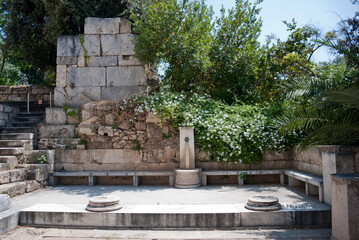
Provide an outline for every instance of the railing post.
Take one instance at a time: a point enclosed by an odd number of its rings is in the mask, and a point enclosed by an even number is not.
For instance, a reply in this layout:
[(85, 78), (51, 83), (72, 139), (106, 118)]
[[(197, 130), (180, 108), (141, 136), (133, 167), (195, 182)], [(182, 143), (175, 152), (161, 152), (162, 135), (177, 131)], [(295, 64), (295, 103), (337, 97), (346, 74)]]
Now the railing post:
[(52, 106), (52, 92), (50, 90), (50, 100), (49, 98), (50, 104), (50, 109)]
[(29, 105), (30, 99), (30, 95), (28, 92), (27, 97), (27, 111), (29, 114), (30, 110), (30, 103)]

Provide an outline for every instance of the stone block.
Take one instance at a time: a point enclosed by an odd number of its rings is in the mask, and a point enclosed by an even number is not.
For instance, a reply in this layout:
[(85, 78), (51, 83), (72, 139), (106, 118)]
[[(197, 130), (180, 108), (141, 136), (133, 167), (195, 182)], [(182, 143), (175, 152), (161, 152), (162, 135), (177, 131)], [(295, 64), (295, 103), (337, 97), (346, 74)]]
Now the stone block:
[(78, 134), (81, 135), (91, 136), (96, 135), (96, 132), (99, 127), (98, 124), (93, 123), (89, 122), (81, 122), (77, 129)]
[(4, 211), (5, 210), (9, 209), (9, 208), (11, 204), (10, 198), (9, 195), (5, 194), (0, 194), (0, 212)]
[(323, 177), (324, 197), (324, 202), (331, 205), (332, 189), (331, 174), (340, 173), (353, 173), (354, 171), (353, 157), (353, 153), (333, 152), (323, 152), (322, 154), (323, 168)]
[(54, 164), (55, 160), (55, 150), (26, 150), (28, 151), (24, 151), (24, 155), (27, 155), (27, 163), (29, 163), (24, 165), (28, 168), (28, 166), (33, 165), (37, 166), (38, 160), (41, 156), (45, 156), (49, 164)]
[(148, 138), (158, 138), (162, 140), (162, 128), (159, 126), (155, 124), (147, 124), (147, 134)]
[(96, 116), (97, 106), (98, 105), (94, 102), (92, 102), (85, 104), (83, 107), (81, 112), (82, 116), (82, 121), (86, 121)]
[(35, 169), (28, 169), (28, 179), (31, 180), (35, 180), (39, 182), (47, 180), (49, 175), (50, 169), (50, 165), (48, 164), (35, 164), (37, 165)]
[(118, 65), (121, 66), (143, 66), (142, 62), (140, 60), (133, 56), (123, 55), (122, 56), (118, 56)]
[(56, 87), (66, 87), (67, 80), (67, 66), (65, 65), (57, 65), (56, 72)]
[(121, 50), (122, 55), (135, 55), (134, 47), (135, 35), (133, 34), (121, 34), (120, 37), (121, 37), (122, 47), (122, 52)]
[(4, 105), (3, 110), (4, 113), (14, 113), (14, 108), (6, 105)]
[(40, 125), (39, 130), (39, 138), (57, 138), (60, 136), (63, 138), (72, 138), (74, 135), (75, 126), (71, 125)]
[(75, 164), (69, 164), (66, 163), (62, 164), (58, 164), (56, 167), (57, 171), (62, 170), (62, 168), (66, 171), (84, 171), (84, 166), (83, 162), (82, 164), (77, 163)]
[(85, 163), (92, 164), (109, 164), (113, 163), (118, 164), (122, 163), (129, 164), (137, 164), (141, 162), (141, 154), (139, 151), (124, 149), (88, 149), (84, 150), (74, 150), (60, 151), (56, 151), (56, 158), (59, 163), (68, 164), (81, 164)]
[(26, 182), (14, 182), (16, 183), (11, 183), (3, 185), (0, 185), (0, 192), (3, 193), (7, 194), (11, 197), (24, 194), (26, 189)]
[(118, 64), (118, 57), (116, 56), (106, 56), (98, 57), (94, 56), (88, 57), (85, 59), (85, 57), (81, 56), (78, 59), (78, 66), (81, 67), (86, 67), (84, 66), (91, 67), (100, 67), (117, 66)]
[(41, 188), (41, 184), (39, 183), (35, 180), (29, 180), (27, 181), (26, 182), (26, 190), (25, 188), (26, 193), (27, 193), (37, 190)]
[(6, 159), (6, 165), (7, 169), (11, 170), (14, 169), (15, 169), (15, 168), (18, 164), (18, 160), (16, 156), (7, 156)]
[(142, 93), (145, 93), (147, 89), (145, 86), (124, 86), (122, 87), (103, 87), (102, 90), (102, 97), (101, 95), (102, 100), (108, 100), (121, 101), (129, 97), (129, 96), (138, 95)]
[(78, 57), (76, 56), (71, 57), (67, 56), (58, 56), (56, 59), (56, 63), (59, 65), (77, 65)]
[(57, 56), (60, 57), (77, 57), (80, 51), (81, 47), (79, 39), (79, 37), (74, 35), (67, 35), (65, 36), (59, 36), (57, 42)]
[(10, 182), (17, 182), (21, 181), (26, 180), (27, 176), (27, 174), (26, 169), (16, 169), (12, 170), (9, 170), (10, 178)]
[(84, 33), (87, 34), (118, 34), (120, 29), (120, 18), (101, 18), (89, 17), (85, 19)]
[(140, 66), (129, 66), (127, 67), (108, 67), (107, 70), (107, 86), (111, 87), (116, 86), (127, 86), (146, 85), (146, 75), (144, 67)]
[(106, 69), (101, 67), (88, 67), (84, 68), (67, 68), (67, 86), (72, 87), (93, 87), (106, 86)]
[(125, 19), (123, 19), (122, 21), (121, 19), (120, 26), (120, 34), (124, 34), (131, 33), (131, 22), (129, 20)]
[[(100, 56), (101, 51), (100, 40), (100, 35), (83, 35), (83, 39), (84, 41), (79, 52), (79, 56)], [(86, 49), (86, 53), (85, 55), (85, 51)]]
[(116, 113), (109, 113), (111, 114), (107, 114), (105, 117), (105, 124), (108, 125), (113, 125), (117, 120), (118, 114)]
[(332, 184), (332, 239), (358, 239), (359, 233), (359, 207), (358, 209), (359, 201), (359, 173), (353, 173), (351, 174), (334, 174), (331, 176)]
[(0, 171), (0, 184), (5, 184), (10, 182), (10, 175), (9, 171)]
[(63, 109), (64, 108), (51, 107), (53, 108), (46, 108), (46, 116), (45, 118), (46, 124), (55, 125), (62, 125), (66, 124), (67, 120), (67, 116)]
[(121, 36), (119, 35), (101, 35), (101, 43), (102, 55), (105, 56), (114, 56), (121, 55), (122, 53), (122, 38), (118, 36)]
[(64, 88), (55, 88), (55, 105), (59, 107), (60, 106), (64, 106), (66, 105), (72, 107), (80, 107), (87, 103), (101, 100), (101, 87), (76, 87), (74, 88), (68, 87)]
[(100, 126), (98, 130), (98, 134), (102, 136), (106, 136), (106, 135), (110, 137), (113, 137), (113, 128), (110, 126)]

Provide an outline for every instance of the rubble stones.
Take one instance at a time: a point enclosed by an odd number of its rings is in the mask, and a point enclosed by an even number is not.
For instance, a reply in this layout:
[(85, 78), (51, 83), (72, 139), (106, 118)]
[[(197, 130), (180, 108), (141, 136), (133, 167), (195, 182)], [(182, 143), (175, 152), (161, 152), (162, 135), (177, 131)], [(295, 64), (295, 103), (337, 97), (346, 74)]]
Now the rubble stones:
[(113, 133), (113, 128), (109, 126), (100, 126), (98, 130), (98, 134), (102, 136), (106, 136), (106, 135), (110, 137), (113, 137), (114, 131)]
[(105, 124), (107, 125), (111, 125), (115, 124), (116, 120), (117, 120), (116, 117), (117, 119), (117, 114), (113, 113), (106, 115), (105, 118)]
[(89, 136), (97, 134), (96, 133), (97, 128), (98, 130), (98, 125), (90, 122), (83, 122), (78, 126), (77, 131), (79, 135), (85, 135)]

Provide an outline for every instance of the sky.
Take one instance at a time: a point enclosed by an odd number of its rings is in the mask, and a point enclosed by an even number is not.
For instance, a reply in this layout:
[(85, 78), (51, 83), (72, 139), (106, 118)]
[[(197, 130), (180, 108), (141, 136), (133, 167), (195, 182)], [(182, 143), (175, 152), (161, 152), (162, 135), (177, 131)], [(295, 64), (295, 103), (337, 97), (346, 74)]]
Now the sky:
[[(274, 34), (282, 40), (286, 39), (288, 35), (283, 20), (290, 21), (294, 18), (297, 22), (299, 27), (308, 24), (316, 25), (324, 33), (334, 30), (337, 26), (338, 22), (342, 19), (352, 18), (359, 9), (359, 5), (352, 4), (350, 0), (265, 0), (259, 5), (262, 9), (259, 16), (263, 19), (262, 33), (259, 40), (264, 43), (266, 35)], [(206, 3), (213, 6), (213, 9), (218, 16), (220, 11), (222, 5), (227, 9), (234, 7), (235, 3), (235, 0), (207, 0)], [(328, 60), (332, 57), (326, 49), (323, 49), (314, 55), (314, 61), (323, 61)]]

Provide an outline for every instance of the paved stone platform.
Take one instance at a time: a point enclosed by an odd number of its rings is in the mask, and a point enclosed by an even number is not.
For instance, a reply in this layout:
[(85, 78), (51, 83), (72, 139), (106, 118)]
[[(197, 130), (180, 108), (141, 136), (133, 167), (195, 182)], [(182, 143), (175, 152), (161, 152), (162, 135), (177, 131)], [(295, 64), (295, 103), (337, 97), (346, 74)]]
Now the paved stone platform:
[(157, 240), (186, 239), (205, 239), (228, 240), (238, 239), (245, 240), (270, 240), (274, 239), (279, 240), (329, 240), (331, 235), (331, 229), (287, 229), (283, 230), (279, 229), (266, 229), (244, 230), (234, 230), (220, 231), (216, 230), (168, 231), (138, 230), (109, 230), (87, 229), (65, 229), (43, 228), (20, 227), (1, 236), (0, 239), (7, 240), (40, 240), (44, 239), (51, 240), (102, 240), (109, 239), (113, 240), (128, 239), (134, 240), (138, 239), (147, 240), (159, 239)]
[[(191, 189), (178, 189), (166, 186), (142, 186), (138, 187), (126, 186), (95, 186), (56, 186), (13, 198), (10, 210), (26, 212), (33, 212), (29, 215), (22, 215), (22, 224), (37, 225), (31, 219), (45, 219), (48, 224), (52, 216), (58, 223), (59, 213), (64, 226), (93, 227), (119, 227), (118, 225), (112, 225), (102, 219), (99, 224), (100, 218), (84, 210), (90, 197), (102, 195), (118, 196), (123, 207), (124, 208), (105, 216), (118, 222), (121, 218), (123, 223), (120, 227), (173, 228), (181, 227), (194, 228), (191, 224), (209, 219), (206, 224), (197, 227), (212, 228), (255, 227), (259, 225), (268, 226), (278, 226), (287, 227), (291, 225), (321, 225), (321, 227), (330, 226), (330, 206), (319, 202), (315, 198), (309, 197), (297, 190), (280, 185), (216, 186), (209, 186)], [(243, 208), (248, 198), (257, 195), (269, 195), (277, 197), (283, 205), (283, 210), (270, 213), (265, 217), (262, 213), (257, 213)], [(164, 222), (173, 223), (182, 221), (183, 225), (157, 225), (152, 222)], [(137, 225), (125, 220), (129, 216), (137, 221)], [(147, 218), (138, 217), (147, 213)], [(76, 217), (81, 224), (75, 224)], [(37, 224), (44, 225), (41, 221)], [(46, 226), (53, 226), (51, 223)], [(191, 219), (190, 214), (194, 214)]]

